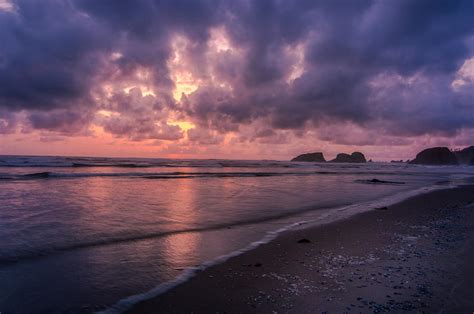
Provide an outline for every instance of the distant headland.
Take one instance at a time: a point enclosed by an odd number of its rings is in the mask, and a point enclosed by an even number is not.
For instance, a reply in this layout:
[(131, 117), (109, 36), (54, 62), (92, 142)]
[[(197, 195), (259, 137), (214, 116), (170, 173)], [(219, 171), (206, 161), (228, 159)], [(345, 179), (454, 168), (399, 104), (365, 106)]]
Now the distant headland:
[(458, 165), (463, 164), (474, 165), (474, 146), (470, 146), (461, 150), (453, 151), (446, 147), (439, 147), (429, 148), (424, 150), (417, 154), (415, 159), (408, 163), (414, 164), (435, 165)]
[[(446, 147), (435, 147), (426, 149), (418, 153), (413, 161), (407, 160), (406, 162), (411, 164), (434, 165), (474, 165), (474, 145), (460, 150), (451, 150)], [(336, 158), (328, 161), (325, 158), (323, 152), (314, 152), (312, 153), (307, 153), (299, 155), (291, 160), (297, 162), (328, 162), (349, 163), (365, 163), (367, 161), (363, 153), (359, 152), (354, 152), (351, 154), (341, 153), (337, 154)], [(395, 162), (404, 162), (400, 160)]]

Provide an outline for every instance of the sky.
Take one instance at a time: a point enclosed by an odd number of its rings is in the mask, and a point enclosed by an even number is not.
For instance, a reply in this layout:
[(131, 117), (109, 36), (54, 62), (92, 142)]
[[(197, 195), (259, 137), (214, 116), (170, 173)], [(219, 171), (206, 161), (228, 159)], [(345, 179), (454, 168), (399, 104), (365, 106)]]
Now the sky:
[(432, 146), (465, 147), (474, 143), (474, 1), (402, 0), (319, 1), (215, 0), (0, 0), (0, 154), (256, 159), (288, 159), (301, 153), (323, 151), (328, 159), (341, 152), (360, 151), (373, 160), (410, 159), (421, 149)]

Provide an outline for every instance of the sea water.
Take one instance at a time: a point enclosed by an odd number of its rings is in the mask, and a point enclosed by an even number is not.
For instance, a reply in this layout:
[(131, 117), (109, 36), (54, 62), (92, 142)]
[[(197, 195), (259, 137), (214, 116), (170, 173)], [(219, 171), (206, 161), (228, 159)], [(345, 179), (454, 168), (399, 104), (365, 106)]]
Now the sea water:
[(155, 295), (192, 275), (193, 270), (255, 246), (263, 239), (270, 239), (275, 232), (303, 222), (324, 222), (342, 218), (387, 202), (394, 201), (434, 188), (453, 186), (474, 175), (474, 167), (462, 166), (432, 167), (390, 163), (342, 164), (330, 163), (303, 163), (272, 161), (190, 160), (115, 158), (0, 156), (0, 312), (86, 312), (104, 309), (120, 309), (144, 298)]

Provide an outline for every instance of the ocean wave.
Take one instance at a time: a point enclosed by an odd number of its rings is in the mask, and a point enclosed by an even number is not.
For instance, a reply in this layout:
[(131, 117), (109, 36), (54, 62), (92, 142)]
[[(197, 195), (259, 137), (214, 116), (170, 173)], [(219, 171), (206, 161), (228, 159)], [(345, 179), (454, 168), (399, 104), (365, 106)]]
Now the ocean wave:
[(248, 225), (264, 223), (299, 215), (303, 213), (320, 209), (320, 207), (314, 206), (304, 207), (294, 210), (284, 212), (274, 215), (262, 217), (257, 217), (250, 219), (245, 219), (232, 222), (221, 223), (205, 226), (201, 226), (172, 230), (151, 232), (140, 234), (112, 235), (106, 238), (80, 242), (60, 244), (46, 248), (39, 248), (33, 251), (0, 252), (0, 265), (6, 265), (20, 262), (25, 260), (29, 260), (73, 250), (112, 245), (118, 244), (158, 238), (174, 235), (188, 233), (202, 232), (220, 230)]
[[(201, 226), (172, 230), (162, 230), (154, 232), (120, 235), (111, 235), (107, 238), (71, 243), (60, 244), (47, 248), (40, 248), (34, 251), (12, 252), (8, 253), (4, 252), (0, 252), (0, 265), (16, 263), (25, 260), (30, 260), (63, 252), (94, 247), (113, 245), (123, 243), (152, 239), (179, 234), (188, 233), (212, 231), (249, 225), (265, 223), (293, 217), (297, 217), (306, 213), (315, 212), (322, 209), (331, 210), (335, 216), (338, 212), (351, 213), (353, 214), (363, 209), (368, 210), (377, 206), (377, 204), (394, 203), (408, 197), (432, 190), (436, 189), (445, 188), (445, 186), (434, 185), (429, 187), (424, 187), (414, 190), (402, 192), (376, 200), (347, 205), (339, 204), (327, 205), (319, 205), (314, 204), (309, 206), (291, 209), (277, 214), (260, 217), (256, 217), (249, 219), (244, 219), (231, 222), (218, 223), (205, 226)], [(450, 184), (454, 187), (455, 183)]]
[(185, 269), (178, 277), (171, 281), (163, 283), (148, 291), (143, 293), (130, 296), (120, 300), (105, 310), (97, 312), (99, 314), (120, 314), (125, 312), (130, 309), (135, 305), (140, 302), (151, 299), (160, 295), (186, 282), (201, 272), (215, 265), (219, 265), (232, 258), (254, 249), (275, 239), (282, 233), (299, 226), (306, 225), (308, 221), (302, 221), (296, 222), (283, 227), (276, 230), (267, 232), (263, 238), (253, 242), (241, 249), (220, 256), (196, 266)]
[[(125, 163), (72, 163), (71, 167), (107, 167), (128, 168), (143, 168), (154, 167), (154, 165), (150, 164), (145, 164)], [(160, 167), (166, 167), (167, 165), (165, 164), (161, 164)]]
[[(201, 178), (241, 178), (264, 177), (299, 176), (328, 175), (367, 175), (371, 172), (365, 171), (289, 171), (275, 172), (255, 171), (233, 172), (203, 172), (197, 171), (183, 172), (179, 171), (175, 172), (57, 172), (44, 171), (40, 172), (35, 172), (24, 174), (18, 174), (0, 173), (0, 181), (19, 180), (59, 179), (89, 178), (100, 177), (113, 178), (122, 177), (148, 179), (178, 179)], [(408, 175), (406, 176), (414, 175), (414, 173), (378, 172), (373, 172), (372, 175), (386, 176), (395, 175)], [(366, 180), (358, 180), (362, 182)], [(386, 182), (381, 180), (379, 182)]]
[[(75, 168), (80, 167), (87, 168), (96, 167), (137, 168), (164, 167), (182, 167), (205, 168), (226, 168), (233, 167), (242, 168), (269, 167), (286, 168), (291, 167), (298, 168), (302, 165), (281, 161), (270, 161), (264, 160), (260, 161), (242, 160), (197, 159), (171, 159), (149, 158), (111, 158), (89, 157), (57, 157), (35, 156), (0, 156), (0, 167), (22, 168), (25, 167), (46, 167)], [(305, 165), (305, 167), (311, 166), (316, 167), (318, 165)]]
[(150, 290), (145, 292), (127, 297), (120, 300), (105, 310), (96, 312), (100, 314), (121, 314), (133, 308), (136, 304), (159, 296), (167, 292), (188, 281), (199, 273), (215, 265), (221, 264), (232, 258), (247, 252), (253, 250), (262, 245), (270, 242), (277, 238), (282, 233), (299, 228), (306, 228), (329, 223), (348, 218), (357, 214), (375, 209), (381, 206), (389, 206), (397, 203), (414, 196), (441, 189), (441, 187), (435, 186), (426, 186), (418, 189), (402, 192), (375, 200), (356, 204), (333, 208), (333, 210), (318, 218), (311, 218), (298, 221), (291, 223), (276, 230), (267, 232), (260, 240), (251, 243), (243, 248), (215, 258), (196, 266), (187, 268), (173, 280), (159, 284)]

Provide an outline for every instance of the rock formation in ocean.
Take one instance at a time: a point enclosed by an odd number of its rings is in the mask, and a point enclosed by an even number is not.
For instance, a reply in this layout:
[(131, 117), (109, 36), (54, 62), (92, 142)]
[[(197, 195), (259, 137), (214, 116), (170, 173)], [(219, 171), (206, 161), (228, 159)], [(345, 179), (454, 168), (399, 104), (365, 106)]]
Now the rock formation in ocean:
[(334, 159), (329, 162), (351, 162), (351, 155), (345, 153), (341, 153), (337, 155), (335, 159)]
[(467, 147), (459, 151), (455, 151), (454, 154), (456, 155), (457, 159), (460, 164), (470, 164), (471, 162), (474, 158), (474, 146), (469, 146), (471, 147)]
[(371, 184), (396, 184), (400, 185), (405, 184), (405, 182), (397, 181), (392, 181), (382, 180), (374, 178), (375, 179), (365, 180), (355, 180), (355, 182)]
[(472, 157), (469, 163), (469, 165), (474, 166), (474, 157)]
[(313, 153), (308, 153), (300, 155), (292, 159), (291, 161), (308, 162), (324, 162), (326, 161), (322, 152), (315, 152)]
[(367, 162), (365, 156), (360, 152), (353, 152), (351, 155), (351, 156), (353, 160), (352, 162), (359, 163), (363, 163)]
[(430, 148), (424, 150), (417, 154), (415, 159), (409, 162), (412, 164), (437, 165), (458, 165), (458, 161), (455, 154), (446, 147), (436, 147)]
[(354, 163), (364, 163), (366, 162), (366, 158), (365, 157), (362, 153), (358, 152), (353, 152), (351, 155), (343, 153), (338, 154), (335, 159), (331, 160), (331, 162)]

